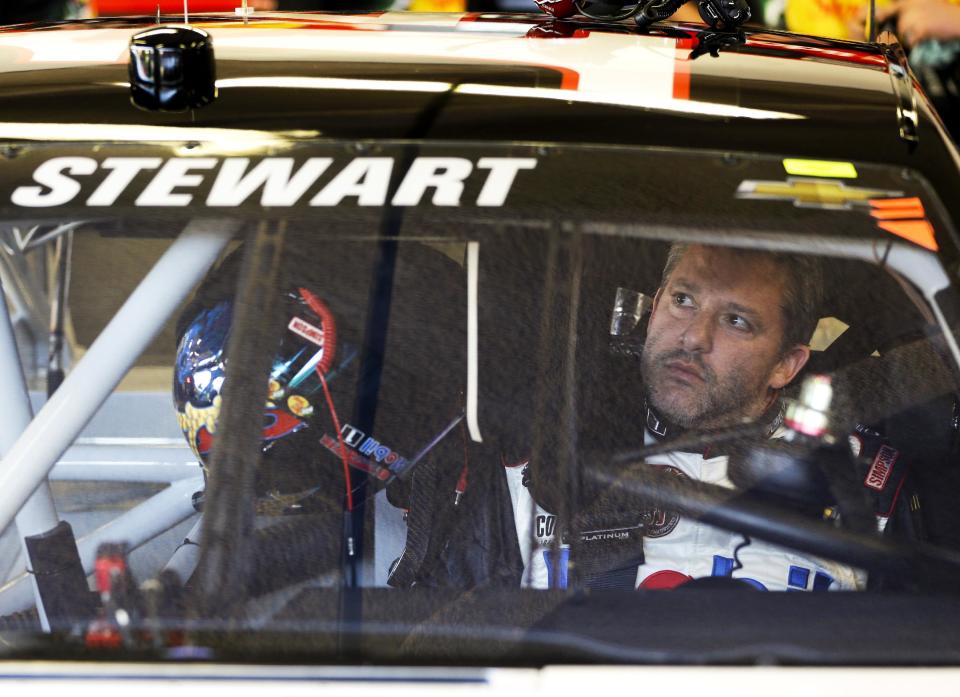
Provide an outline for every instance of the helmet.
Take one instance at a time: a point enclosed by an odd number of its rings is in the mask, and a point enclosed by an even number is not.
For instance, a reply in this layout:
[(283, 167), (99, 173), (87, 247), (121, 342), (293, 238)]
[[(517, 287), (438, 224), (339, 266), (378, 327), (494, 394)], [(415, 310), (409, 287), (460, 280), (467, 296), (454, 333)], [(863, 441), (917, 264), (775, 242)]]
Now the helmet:
[[(329, 374), (337, 351), (335, 324), (331, 313), (324, 303), (306, 288), (294, 288), (284, 294), (283, 310), (290, 318), (285, 332), (280, 338), (267, 383), (263, 430), (263, 451), (267, 452), (275, 447), (285, 450), (289, 457), (298, 446), (312, 450), (314, 446), (301, 438), (288, 438), (304, 429), (315, 412), (315, 401), (323, 398), (320, 374)], [(181, 338), (177, 353), (174, 374), (174, 397), (180, 425), (189, 445), (206, 470), (222, 402), (221, 395), (226, 374), (226, 351), (232, 318), (233, 300), (225, 299), (199, 311), (188, 324)], [(289, 489), (274, 481), (263, 484), (272, 489)]]
[[(324, 261), (297, 262), (311, 257), (291, 251), (286, 257), (304, 268), (287, 273), (290, 283), (280, 291), (284, 330), (277, 340), (269, 375), (264, 376), (264, 412), (261, 461), (257, 477), (257, 496), (283, 505), (311, 496), (340, 497), (344, 495), (344, 463), (382, 482), (391, 480), (458, 414), (464, 365), (463, 313), (455, 298), (467, 298), (462, 287), (463, 270), (443, 254), (407, 242), (396, 257), (380, 370), (361, 365), (360, 355), (366, 327), (370, 292), (366, 285), (376, 274), (359, 272), (362, 267), (379, 263), (374, 244), (332, 243), (325, 245)], [(174, 371), (173, 395), (179, 423), (188, 443), (208, 473), (229, 362), (227, 354), (233, 311), (233, 281), (237, 276), (240, 253), (236, 251), (203, 286), (181, 319)], [(375, 400), (375, 423), (359, 424), (356, 419), (360, 399)]]

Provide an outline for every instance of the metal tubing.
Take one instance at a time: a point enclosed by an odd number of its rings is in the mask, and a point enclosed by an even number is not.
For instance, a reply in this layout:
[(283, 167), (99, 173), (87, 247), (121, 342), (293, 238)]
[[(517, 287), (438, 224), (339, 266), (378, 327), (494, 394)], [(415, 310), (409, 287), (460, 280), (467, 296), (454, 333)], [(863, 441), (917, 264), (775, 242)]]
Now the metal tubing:
[(4, 395), (4, 405), (5, 418), (0, 419), (0, 453), (8, 451), (32, 419), (32, 410), (22, 370), (16, 342), (7, 307), (6, 297), (2, 285), (0, 285), (0, 389)]
[(65, 235), (58, 237), (55, 242), (56, 276), (56, 284), (50, 299), (50, 322), (47, 373), (47, 397), (53, 394), (62, 382), (65, 368), (64, 353), (64, 326), (69, 295), (73, 241), (73, 233), (69, 232)]
[(170, 483), (186, 478), (196, 477), (201, 471), (196, 458), (183, 439), (139, 437), (115, 438), (85, 438), (81, 437), (68, 449), (50, 472), (49, 477), (50, 481), (94, 481)]
[(203, 520), (202, 514), (186, 536), (182, 543), (175, 551), (164, 567), (163, 571), (174, 571), (183, 584), (191, 577), (199, 561), (201, 535)]
[(68, 376), (58, 390), (44, 406), (0, 463), (0, 490), (5, 494), (0, 499), (0, 529), (4, 529), (120, 381), (130, 367), (193, 287), (205, 274), (241, 224), (238, 220), (193, 221), (152, 268)]
[[(199, 476), (179, 481), (90, 533), (79, 539), (77, 543), (84, 572), (89, 575), (93, 571), (97, 549), (103, 542), (127, 542), (131, 549), (137, 548), (195, 514), (192, 498), (193, 494), (203, 488), (203, 477)], [(0, 616), (25, 609), (33, 603), (34, 599), (28, 574), (24, 573), (0, 588)]]
[[(6, 418), (0, 420), (0, 457), (9, 452), (32, 419), (32, 409), (3, 289), (0, 284), (0, 393), (4, 394)], [(17, 531), (22, 543), (26, 536), (42, 533), (54, 528), (58, 522), (56, 510), (46, 478), (41, 478), (36, 487), (16, 517)], [(31, 583), (42, 628), (49, 632), (49, 624), (35, 583)], [(30, 566), (28, 551), (24, 546), (25, 559)], [(0, 526), (0, 531), (6, 527), (6, 523)]]
[[(196, 476), (201, 471), (197, 462), (147, 461), (132, 458), (128, 460), (72, 460), (66, 459), (59, 462), (52, 470), (49, 477), (50, 481), (71, 482), (82, 481), (144, 483), (152, 483), (167, 484)], [(71, 458), (74, 448), (67, 452), (67, 458)]]
[[(33, 414), (12, 327), (2, 286), (0, 286), (0, 394), (4, 395), (4, 405), (5, 418), (0, 419), (0, 457), (9, 452), (31, 421)], [(17, 523), (21, 536), (43, 532), (55, 527), (58, 521), (51, 493), (42, 477), (35, 492), (17, 516)], [(2, 531), (10, 521), (5, 521), (0, 527)]]
[(0, 273), (7, 293), (12, 295), (12, 303), (20, 316), (20, 323), (25, 324), (33, 341), (46, 334), (48, 309), (46, 301), (47, 294), (45, 288), (37, 279), (37, 275), (31, 267), (31, 263), (19, 247), (3, 244), (4, 253), (0, 255)]

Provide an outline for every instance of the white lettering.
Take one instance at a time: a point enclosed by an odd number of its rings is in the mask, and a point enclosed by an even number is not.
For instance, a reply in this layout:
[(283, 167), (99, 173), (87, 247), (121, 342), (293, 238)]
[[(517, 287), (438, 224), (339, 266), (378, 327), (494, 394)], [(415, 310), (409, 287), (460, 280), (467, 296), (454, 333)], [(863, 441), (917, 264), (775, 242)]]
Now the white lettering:
[[(43, 186), (20, 186), (12, 192), (11, 200), (15, 205), (29, 207), (47, 207), (67, 204), (80, 192), (81, 186), (79, 182), (64, 175), (64, 173), (75, 175), (89, 175), (97, 170), (97, 162), (93, 158), (81, 157), (57, 157), (49, 160), (38, 166), (34, 173), (33, 180)], [(49, 192), (43, 194), (43, 187), (50, 188)]]
[[(112, 206), (145, 170), (158, 170), (136, 198), (136, 206), (188, 206), (194, 200), (194, 193), (176, 189), (200, 187), (209, 175), (192, 170), (212, 170), (220, 164), (219, 158), (172, 158), (165, 161), (158, 157), (110, 157), (100, 163), (89, 157), (57, 157), (40, 164), (34, 173), (34, 185), (17, 187), (10, 197), (14, 204), (27, 207), (46, 207), (63, 205), (73, 200), (84, 187), (75, 177), (94, 174), (99, 166), (108, 173), (86, 200), (88, 207)], [(242, 205), (259, 190), (261, 206), (293, 207), (332, 165), (333, 157), (309, 157), (295, 171), (296, 161), (292, 157), (263, 158), (258, 161), (244, 157), (224, 158), (206, 199), (206, 205), (213, 207), (233, 207)], [(429, 190), (433, 189), (431, 203), (438, 206), (460, 206), (465, 183), (475, 167), (469, 159), (457, 157), (417, 157), (410, 166), (393, 196), (392, 206), (418, 206)], [(359, 206), (382, 206), (386, 204), (394, 162), (392, 157), (358, 157), (349, 162), (310, 201), (310, 206), (336, 206), (354, 196)], [(536, 158), (485, 157), (478, 160), (476, 168), (489, 171), (477, 197), (476, 206), (503, 206), (520, 170), (536, 169)]]
[(253, 193), (262, 186), (261, 204), (265, 206), (293, 206), (304, 193), (326, 170), (332, 162), (332, 157), (311, 157), (292, 175), (294, 158), (279, 158), (266, 158), (246, 172), (250, 158), (227, 158), (220, 169), (206, 202), (210, 206), (239, 206)]
[(173, 190), (178, 187), (195, 187), (203, 182), (203, 174), (189, 174), (190, 169), (213, 169), (219, 162), (216, 158), (172, 158), (164, 165), (136, 200), (136, 206), (186, 206), (192, 201), (193, 195), (185, 193), (174, 193)]
[(489, 157), (480, 159), (477, 165), (478, 169), (489, 169), (490, 171), (477, 199), (477, 206), (503, 206), (517, 174), (520, 169), (528, 170), (533, 169), (537, 166), (537, 160), (533, 158), (505, 158)]
[(164, 161), (160, 158), (112, 157), (104, 160), (101, 164), (101, 169), (108, 169), (112, 170), (86, 202), (88, 206), (108, 206), (113, 205), (126, 188), (143, 169), (156, 169), (161, 166)]
[(393, 158), (385, 157), (358, 157), (351, 162), (326, 185), (310, 202), (310, 206), (337, 206), (346, 196), (357, 196), (359, 206), (380, 206), (384, 205), (388, 189), (390, 176), (393, 165)]
[(420, 157), (415, 159), (405, 176), (392, 201), (395, 206), (414, 206), (418, 204), (429, 187), (435, 187), (432, 203), (439, 206), (458, 206), (463, 189), (463, 182), (470, 174), (473, 167), (471, 162), (465, 158), (445, 157)]

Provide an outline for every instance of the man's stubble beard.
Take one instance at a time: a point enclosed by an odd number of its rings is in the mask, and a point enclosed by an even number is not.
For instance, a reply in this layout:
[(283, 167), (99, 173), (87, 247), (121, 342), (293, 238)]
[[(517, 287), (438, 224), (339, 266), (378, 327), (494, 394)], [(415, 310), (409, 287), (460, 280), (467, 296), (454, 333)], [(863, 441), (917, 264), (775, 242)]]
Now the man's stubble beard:
[[(749, 388), (739, 371), (733, 371), (726, 380), (721, 381), (713, 370), (705, 364), (699, 354), (681, 349), (659, 352), (648, 343), (641, 357), (642, 376), (645, 395), (650, 405), (660, 416), (681, 427), (702, 429), (715, 428), (735, 422), (743, 417), (754, 401), (751, 397), (756, 390)], [(692, 387), (686, 388), (689, 397), (681, 401), (671, 396), (666, 386), (665, 363), (676, 360), (696, 365), (705, 380), (699, 391)]]

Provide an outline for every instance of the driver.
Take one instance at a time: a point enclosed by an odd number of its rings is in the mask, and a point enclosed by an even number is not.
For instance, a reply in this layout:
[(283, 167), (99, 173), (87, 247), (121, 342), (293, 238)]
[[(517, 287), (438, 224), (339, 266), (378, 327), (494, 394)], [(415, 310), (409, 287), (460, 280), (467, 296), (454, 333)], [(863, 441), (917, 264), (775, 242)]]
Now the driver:
[[(814, 259), (728, 248), (675, 244), (670, 249), (649, 320), (641, 358), (643, 396), (638, 405), (646, 445), (672, 440), (687, 430), (710, 431), (747, 422), (763, 424), (771, 437), (781, 436), (781, 391), (795, 379), (810, 357), (808, 342), (817, 324), (822, 300), (823, 275)], [(762, 590), (858, 589), (863, 581), (852, 569), (797, 553), (711, 526), (669, 510), (653, 509), (642, 512), (642, 550), (631, 561), (596, 574), (592, 581), (607, 587), (616, 576), (628, 576), (633, 588), (669, 590), (697, 579), (731, 577)], [(523, 583), (533, 587), (552, 587), (562, 585), (573, 550), (563, 544), (559, 565), (553, 555), (557, 546), (551, 535), (528, 530), (523, 511), (536, 506), (535, 521), (554, 517), (537, 503), (537, 488), (518, 486), (516, 472), (507, 470), (525, 565)], [(646, 457), (646, 462), (676, 476), (730, 488), (726, 454), (710, 452), (674, 452)], [(581, 553), (592, 551), (581, 545)]]
[[(390, 585), (518, 585), (536, 588), (566, 587), (572, 560), (587, 586), (602, 588), (670, 589), (701, 579), (729, 578), (761, 590), (850, 590), (864, 587), (865, 575), (848, 567), (716, 528), (668, 510), (625, 511), (635, 525), (593, 529), (572, 547), (564, 536), (562, 521), (543, 504), (549, 500), (533, 481), (527, 459), (501, 456), (503, 477), (493, 476), (469, 493), (450, 530), (441, 530), (439, 507), (427, 514), (411, 510), (406, 548), (391, 574)], [(762, 424), (771, 438), (782, 437), (781, 394), (806, 365), (812, 352), (808, 344), (819, 321), (824, 277), (815, 258), (709, 246), (676, 244), (670, 249), (648, 323), (641, 359), (642, 394), (637, 397), (635, 419), (646, 445), (671, 440), (686, 430), (709, 431), (748, 422)], [(860, 425), (850, 442), (866, 471), (865, 486), (876, 468), (887, 468), (882, 487), (871, 491), (882, 528), (895, 506), (907, 468), (877, 432)], [(732, 489), (726, 454), (708, 450), (697, 452), (675, 451), (646, 458), (646, 462), (674, 475)]]
[[(808, 342), (817, 325), (822, 298), (823, 278), (815, 259), (804, 256), (789, 257), (747, 250), (675, 244), (670, 251), (650, 318), (642, 359), (647, 443), (672, 437), (684, 429), (713, 430), (748, 421), (765, 423), (774, 438), (780, 433), (780, 391), (792, 382), (811, 356)], [(792, 552), (740, 534), (731, 533), (667, 511), (653, 511), (645, 520), (644, 563), (638, 568), (637, 585), (641, 588), (671, 588), (701, 577), (735, 577), (763, 590), (858, 589), (860, 578), (849, 568)], [(676, 475), (731, 488), (725, 455), (707, 452), (674, 452), (647, 460)]]

